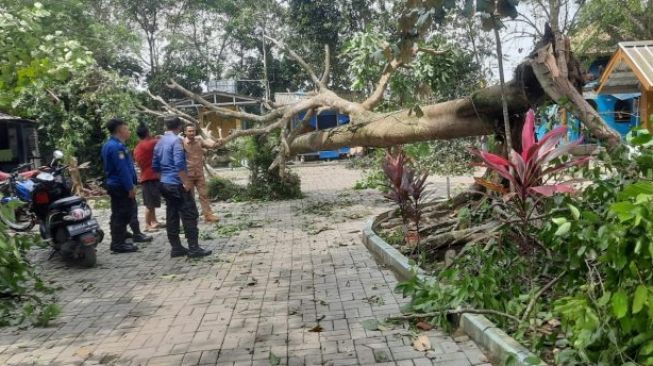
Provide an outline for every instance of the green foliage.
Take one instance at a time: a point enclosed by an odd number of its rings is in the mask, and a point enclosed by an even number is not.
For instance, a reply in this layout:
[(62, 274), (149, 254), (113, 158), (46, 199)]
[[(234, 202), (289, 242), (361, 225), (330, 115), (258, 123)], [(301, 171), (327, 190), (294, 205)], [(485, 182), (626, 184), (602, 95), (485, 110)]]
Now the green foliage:
[(473, 172), (473, 158), (469, 151), (469, 147), (478, 145), (477, 138), (460, 138), (462, 139), (444, 140), (439, 140), (405, 145), (404, 149), (408, 155), (413, 159), (418, 169), (427, 171), (433, 174), (444, 176), (453, 176), (469, 174)]
[(277, 155), (275, 149), (278, 144), (278, 136), (274, 135), (266, 137), (248, 137), (236, 145), (231, 145), (230, 148), (235, 150), (232, 156), (236, 160), (240, 161), (243, 160), (247, 162), (247, 166), (250, 172), (250, 179), (246, 191), (246, 195), (248, 199), (261, 200), (275, 200), (294, 199), (302, 197), (300, 179), (298, 175), (288, 170), (285, 173), (283, 178), (279, 173), (279, 168), (269, 169)]
[[(441, 36), (435, 36), (419, 44), (421, 48), (436, 50), (440, 54), (435, 54), (428, 52), (420, 52), (413, 61), (409, 70), (401, 69), (394, 73), (390, 80), (389, 89), (389, 99), (384, 106), (385, 110), (400, 107), (412, 106), (423, 101), (441, 101), (465, 95), (483, 85), (483, 79), (480, 66), (476, 62), (472, 53), (464, 50), (459, 46)], [(360, 32), (353, 35), (343, 49), (342, 56), (349, 61), (348, 68), (353, 90), (371, 92), (373, 89), (387, 62), (387, 55), (383, 44), (388, 44), (389, 37), (373, 32)], [(391, 54), (399, 51), (391, 48)]]
[(70, 38), (63, 32), (54, 28), (53, 23), (62, 19), (63, 15), (46, 10), (39, 2), (32, 7), (19, 8), (10, 13), (0, 13), (0, 109), (25, 117), (36, 119), (39, 123), (41, 149), (46, 155), (54, 149), (61, 149), (70, 157), (79, 155), (81, 162), (89, 160), (94, 173), (98, 174), (101, 166), (98, 151), (107, 134), (102, 126), (109, 118), (120, 116), (135, 126), (137, 121), (135, 113), (139, 102), (137, 93), (128, 80), (98, 66), (91, 52), (78, 41)]
[(647, 40), (653, 38), (653, 13), (650, 1), (630, 0), (621, 1), (603, 0), (591, 0), (585, 2), (580, 8), (577, 21), (571, 31), (574, 52), (591, 58), (597, 55), (609, 55), (614, 49), (617, 42)]
[(566, 295), (555, 302), (555, 310), (562, 318), (570, 336), (574, 350), (565, 354), (568, 358), (590, 363), (609, 364), (621, 364), (624, 359), (634, 360), (639, 364), (646, 365), (653, 364), (653, 335), (650, 331), (650, 326), (653, 322), (653, 299), (650, 295), (653, 290), (653, 270), (651, 266), (653, 259), (653, 205), (653, 183), (650, 179), (650, 162), (653, 157), (653, 151), (649, 145), (651, 138), (647, 131), (640, 131), (631, 140), (638, 151), (636, 158), (626, 150), (614, 152), (606, 164), (608, 171), (614, 171), (607, 180), (597, 169), (586, 173), (596, 178), (579, 199), (569, 199), (567, 204), (574, 208), (566, 215), (558, 216), (543, 228), (542, 237), (557, 251), (568, 259), (568, 267), (574, 273)]
[(7, 12), (0, 13), (0, 109), (9, 110), (17, 107), (17, 103), (24, 95), (40, 90), (43, 94), (50, 85), (65, 82), (74, 73), (93, 63), (90, 52), (81, 46), (78, 41), (65, 37), (61, 31), (50, 33), (46, 31), (43, 23), (47, 23), (51, 13), (38, 3), (31, 7), (23, 8), (13, 13)]
[[(81, 162), (90, 161), (94, 174), (99, 174), (102, 165), (98, 152), (107, 135), (104, 125), (109, 119), (118, 116), (127, 121), (134, 131), (139, 119), (134, 113), (137, 109), (139, 97), (126, 80), (112, 73), (95, 66), (91, 66), (74, 74), (66, 83), (51, 85), (50, 91), (58, 97), (59, 101), (53, 101), (50, 95), (35, 91), (22, 96), (15, 104), (22, 114), (30, 116), (39, 122), (39, 133), (41, 145), (45, 153), (59, 148), (68, 156), (78, 156)], [(132, 143), (135, 143), (135, 133), (132, 133)]]
[[(54, 301), (53, 290), (40, 277), (36, 269), (25, 257), (28, 250), (40, 239), (34, 235), (10, 235), (8, 230), (2, 222), (0, 222), (0, 269), (0, 326), (15, 325), (27, 322), (37, 326), (47, 326), (49, 322), (59, 314), (60, 310)], [(1, 207), (0, 209), (9, 209), (6, 207)]]
[[(440, 176), (458, 176), (472, 173), (474, 169), (472, 165), (473, 159), (467, 148), (478, 145), (477, 138), (463, 138), (451, 140), (440, 140), (402, 145), (403, 149), (411, 160), (416, 169)], [(384, 154), (384, 149), (376, 149), (364, 157), (354, 159), (349, 167), (363, 169), (364, 177), (355, 183), (354, 189), (378, 189), (382, 191), (387, 190), (384, 174), (381, 169), (381, 164)]]
[[(646, 131), (638, 131), (629, 136), (630, 145), (600, 157), (601, 163), (583, 169), (582, 174), (591, 181), (579, 196), (559, 196), (543, 199), (536, 207), (547, 219), (532, 221), (529, 232), (545, 250), (536, 250), (515, 239), (517, 232), (513, 224), (504, 226), (500, 240), (484, 248), (473, 246), (447, 269), (437, 273), (434, 281), (411, 280), (398, 286), (400, 290), (412, 297), (411, 310), (418, 312), (434, 312), (459, 307), (493, 309), (521, 318), (534, 295), (553, 277), (564, 274), (552, 287), (534, 302), (532, 314), (524, 323), (516, 324), (501, 316), (494, 319), (515, 336), (536, 350), (558, 347), (555, 363), (562, 365), (622, 365), (628, 361), (642, 365), (653, 364), (653, 334), (650, 330), (653, 320), (653, 207), (653, 159), (652, 136)], [(527, 327), (543, 327), (550, 330), (541, 333), (530, 331)], [(446, 318), (443, 314), (434, 320), (446, 326)], [(479, 213), (475, 211), (471, 221), (477, 222)], [(563, 325), (558, 330), (550, 324), (559, 324), (558, 318)]]
[[(465, 308), (488, 309), (514, 313), (521, 311), (524, 307), (522, 294), (527, 291), (527, 286), (519, 281), (514, 279), (527, 273), (527, 262), (518, 254), (519, 250), (514, 244), (507, 242), (501, 246), (493, 245), (487, 251), (478, 246), (472, 247), (467, 255), (450, 268), (441, 272), (429, 279), (420, 279), (416, 276), (405, 282), (400, 283), (397, 287), (397, 291), (412, 298), (408, 310), (412, 312), (428, 313), (443, 312), (433, 318), (435, 323), (446, 329), (451, 328), (445, 311), (460, 307)], [(507, 328), (513, 324), (507, 322), (505, 318), (497, 317), (492, 320)], [(510, 267), (510, 272), (504, 269)]]
[(229, 200), (236, 201), (246, 197), (246, 189), (238, 185), (227, 179), (219, 177), (213, 177), (207, 182), (208, 194), (210, 198), (221, 201), (225, 201)]

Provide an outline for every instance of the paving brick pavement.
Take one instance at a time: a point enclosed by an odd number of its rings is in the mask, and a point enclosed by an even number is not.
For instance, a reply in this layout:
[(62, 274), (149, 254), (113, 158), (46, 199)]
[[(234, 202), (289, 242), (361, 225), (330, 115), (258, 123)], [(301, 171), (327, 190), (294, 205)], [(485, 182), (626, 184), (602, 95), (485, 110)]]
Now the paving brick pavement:
[[(70, 268), (57, 258), (47, 261), (48, 251), (35, 251), (34, 259), (50, 282), (62, 289), (57, 293), (63, 314), (48, 328), (0, 328), (0, 365), (176, 365), (368, 365), (489, 365), (487, 359), (474, 343), (464, 337), (455, 339), (437, 330), (428, 332), (434, 350), (419, 353), (411, 347), (411, 335), (407, 330), (369, 331), (360, 322), (369, 319), (381, 319), (398, 312), (406, 300), (392, 292), (397, 282), (390, 271), (379, 266), (361, 243), (360, 232), (364, 219), (389, 207), (376, 192), (350, 190), (360, 173), (336, 165), (298, 168), (306, 198), (292, 201), (263, 203), (215, 203), (215, 209), (223, 219), (221, 231), (210, 225), (201, 225), (201, 243), (218, 254), (198, 261), (170, 257), (164, 232), (155, 234), (155, 240), (134, 254), (109, 254), (107, 240), (100, 246), (97, 269)], [(246, 171), (223, 171), (224, 176), (245, 179)], [(98, 209), (96, 213), (103, 225), (107, 226), (108, 210)], [(322, 331), (313, 333), (319, 323)]]

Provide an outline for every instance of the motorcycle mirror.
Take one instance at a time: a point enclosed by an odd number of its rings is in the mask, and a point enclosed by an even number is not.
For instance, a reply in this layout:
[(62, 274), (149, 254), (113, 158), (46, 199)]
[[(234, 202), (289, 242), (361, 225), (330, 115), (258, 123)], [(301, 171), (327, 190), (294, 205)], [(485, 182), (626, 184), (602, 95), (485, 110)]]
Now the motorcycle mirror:
[(58, 150), (55, 150), (53, 154), (54, 161), (55, 160), (59, 160), (63, 159), (64, 155), (62, 151)]

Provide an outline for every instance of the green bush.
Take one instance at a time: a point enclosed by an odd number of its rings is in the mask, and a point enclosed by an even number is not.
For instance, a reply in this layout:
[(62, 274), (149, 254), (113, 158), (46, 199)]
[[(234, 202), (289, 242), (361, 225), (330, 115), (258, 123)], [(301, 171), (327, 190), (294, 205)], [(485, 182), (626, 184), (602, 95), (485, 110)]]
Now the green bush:
[(208, 193), (210, 198), (215, 200), (224, 201), (228, 200), (237, 201), (241, 199), (246, 198), (247, 194), (246, 189), (238, 185), (227, 179), (220, 177), (212, 177), (207, 183)]
[[(59, 314), (60, 310), (55, 301), (52, 290), (40, 277), (34, 266), (25, 258), (25, 253), (36, 243), (40, 241), (36, 235), (11, 235), (5, 225), (0, 220), (0, 326), (17, 325), (26, 321), (37, 326), (47, 326), (49, 322)], [(0, 207), (0, 209), (9, 209), (6, 207)]]
[[(512, 335), (541, 355), (552, 365), (653, 365), (653, 239), (653, 136), (646, 131), (638, 131), (630, 140), (630, 146), (615, 149), (599, 157), (600, 162), (579, 172), (587, 183), (584, 190), (576, 195), (559, 195), (539, 201), (534, 210), (537, 215), (524, 234), (510, 220), (503, 224), (500, 236), (481, 246), (473, 245), (449, 266), (435, 275), (436, 280), (413, 279), (401, 284), (398, 289), (413, 299), (409, 311), (433, 314), (429, 317), (443, 326), (448, 326), (447, 310), (461, 308), (489, 310), (495, 312), (490, 317)], [(493, 213), (483, 206), (474, 206), (472, 221), (482, 211)], [(536, 239), (529, 243), (518, 236), (525, 234)]]
[[(296, 199), (302, 197), (301, 188), (301, 182), (299, 176), (287, 170), (281, 176), (279, 168), (269, 169), (277, 155), (275, 149), (278, 145), (278, 136), (273, 134), (265, 137), (249, 137), (240, 139), (236, 142), (229, 145), (232, 166), (239, 166), (244, 160), (250, 173), (248, 186), (243, 189), (232, 183), (223, 179), (209, 183), (209, 194), (216, 199), (226, 199), (236, 197), (241, 199), (262, 200), (273, 200)], [(225, 191), (220, 194), (220, 190)]]
[(247, 188), (248, 196), (250, 199), (270, 200), (297, 199), (302, 197), (301, 188), (301, 182), (299, 176), (287, 170), (281, 176), (279, 168), (269, 169), (276, 157), (275, 147), (278, 146), (278, 137), (273, 135), (267, 137), (262, 137), (252, 138), (252, 145), (251, 154), (248, 160), (248, 166), (250, 173), (250, 180)]

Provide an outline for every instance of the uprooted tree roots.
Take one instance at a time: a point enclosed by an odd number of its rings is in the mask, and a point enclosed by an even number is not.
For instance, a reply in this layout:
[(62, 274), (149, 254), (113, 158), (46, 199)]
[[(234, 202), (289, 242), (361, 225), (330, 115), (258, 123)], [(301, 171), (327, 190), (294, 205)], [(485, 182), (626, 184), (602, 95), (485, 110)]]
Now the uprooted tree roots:
[[(459, 214), (462, 210), (471, 211), (476, 209), (484, 200), (483, 195), (470, 191), (461, 194), (450, 200), (431, 203), (422, 206), (422, 221), (420, 225), (418, 248), (412, 247), (409, 243), (393, 243), (401, 246), (404, 252), (411, 254), (416, 254), (419, 248), (419, 253), (426, 255), (426, 258), (436, 260), (445, 258), (445, 252), (452, 250), (456, 251), (456, 255), (463, 254), (468, 246), (485, 243), (491, 238), (496, 236), (498, 229), (502, 227), (502, 222), (490, 218), (484, 223), (477, 225), (471, 225), (469, 218)], [(382, 236), (389, 237), (393, 235), (404, 235), (403, 230), (405, 230), (404, 221), (400, 216), (399, 211), (395, 210), (378, 222), (375, 228)], [(446, 258), (448, 265), (452, 258)]]

